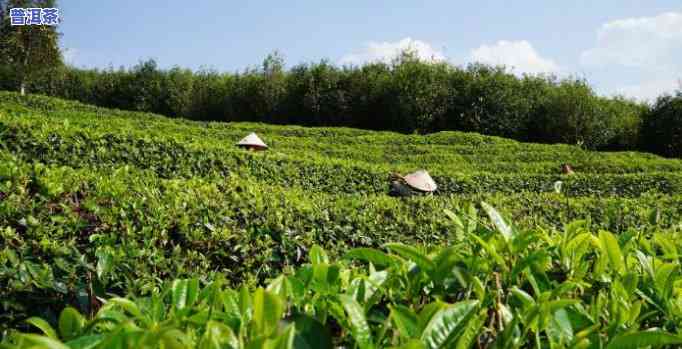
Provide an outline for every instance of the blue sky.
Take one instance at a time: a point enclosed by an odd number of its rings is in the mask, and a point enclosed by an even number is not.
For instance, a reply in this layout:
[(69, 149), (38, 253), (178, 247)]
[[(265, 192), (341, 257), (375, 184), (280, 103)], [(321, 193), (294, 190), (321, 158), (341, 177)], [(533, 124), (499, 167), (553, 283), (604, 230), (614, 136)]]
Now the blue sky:
[(328, 2), (314, 1), (89, 1), (63, 0), (57, 4), (61, 10), (62, 46), (70, 63), (80, 67), (131, 66), (144, 59), (153, 58), (163, 67), (212, 68), (221, 71), (237, 71), (260, 63), (269, 52), (277, 50), (282, 53), (288, 66), (325, 58), (340, 64), (389, 59), (403, 48), (410, 47), (426, 59), (447, 60), (460, 66), (473, 61), (508, 65), (516, 74), (550, 72), (561, 76), (574, 75), (585, 78), (603, 95), (619, 94), (646, 99), (677, 88), (682, 77), (682, 0), (637, 0), (509, 1), (495, 0), (459, 1), (382, 1), (352, 0)]

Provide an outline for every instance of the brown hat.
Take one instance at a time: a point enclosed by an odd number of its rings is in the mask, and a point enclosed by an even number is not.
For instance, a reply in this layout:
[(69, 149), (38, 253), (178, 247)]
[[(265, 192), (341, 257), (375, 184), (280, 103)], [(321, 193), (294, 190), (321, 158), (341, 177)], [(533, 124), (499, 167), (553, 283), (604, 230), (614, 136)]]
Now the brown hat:
[(417, 190), (424, 192), (432, 192), (436, 190), (437, 186), (435, 182), (426, 170), (419, 170), (403, 177), (404, 181), (411, 187)]
[(263, 150), (268, 148), (268, 147), (255, 133), (251, 133), (245, 137), (237, 143), (238, 146), (247, 147), (251, 147), (259, 150)]

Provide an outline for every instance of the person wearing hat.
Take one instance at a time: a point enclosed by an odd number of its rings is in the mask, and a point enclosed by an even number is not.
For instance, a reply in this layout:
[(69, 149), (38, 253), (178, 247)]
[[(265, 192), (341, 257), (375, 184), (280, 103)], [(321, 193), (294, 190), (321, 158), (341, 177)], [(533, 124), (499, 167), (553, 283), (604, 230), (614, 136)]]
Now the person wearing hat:
[(240, 147), (245, 148), (251, 151), (260, 151), (268, 149), (268, 147), (255, 133), (251, 133), (245, 137), (236, 144), (236, 145)]
[(562, 174), (567, 175), (573, 175), (574, 173), (572, 167), (568, 164), (565, 163), (561, 165), (561, 170)]
[(404, 176), (395, 173), (391, 174), (390, 179), (391, 181), (389, 193), (390, 196), (404, 197), (416, 195), (422, 195), (433, 192), (437, 189), (437, 185), (426, 170), (419, 170), (415, 172)]

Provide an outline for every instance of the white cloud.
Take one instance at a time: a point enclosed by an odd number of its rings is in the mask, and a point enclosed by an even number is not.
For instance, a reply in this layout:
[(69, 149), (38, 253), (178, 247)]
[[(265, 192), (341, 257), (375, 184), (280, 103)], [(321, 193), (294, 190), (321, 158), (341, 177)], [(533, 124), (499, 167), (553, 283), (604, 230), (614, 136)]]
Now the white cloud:
[(65, 63), (71, 65), (75, 65), (76, 57), (78, 53), (78, 50), (73, 48), (67, 48), (62, 51), (63, 58)]
[(516, 73), (526, 73), (533, 74), (558, 72), (560, 69), (558, 64), (552, 60), (541, 56), (537, 52), (528, 41), (524, 40), (518, 41), (508, 41), (502, 40), (492, 45), (482, 45), (475, 49), (471, 50), (469, 59), (473, 61), (494, 65), (503, 65), (509, 68)]
[(633, 68), (654, 69), (659, 69), (663, 66), (671, 66), (682, 67), (681, 57), (682, 51), (682, 13), (676, 13), (670, 12), (653, 17), (633, 18), (616, 20), (603, 24), (597, 33), (597, 46), (582, 53), (580, 62), (586, 65), (601, 66), (611, 64), (615, 64)]
[(441, 61), (445, 59), (443, 52), (435, 48), (430, 44), (420, 40), (416, 40), (409, 37), (395, 42), (368, 42), (363, 49), (343, 56), (339, 62), (342, 64), (360, 64), (370, 62), (389, 62), (396, 57), (403, 51), (408, 50), (415, 52), (419, 59), (427, 61)]
[(663, 93), (671, 92), (678, 87), (677, 81), (682, 77), (682, 13), (669, 12), (652, 17), (630, 18), (614, 20), (604, 24), (597, 30), (597, 43), (594, 47), (583, 52), (580, 58), (580, 63), (584, 66), (590, 68), (597, 68), (627, 73), (622, 76), (637, 79), (638, 83), (617, 87), (615, 90), (628, 96), (644, 99), (651, 99)]
[(627, 85), (616, 89), (615, 93), (621, 95), (628, 97), (652, 101), (662, 94), (671, 92), (678, 88), (682, 88), (679, 81), (675, 79), (663, 79), (659, 80), (652, 80), (643, 82), (639, 84)]

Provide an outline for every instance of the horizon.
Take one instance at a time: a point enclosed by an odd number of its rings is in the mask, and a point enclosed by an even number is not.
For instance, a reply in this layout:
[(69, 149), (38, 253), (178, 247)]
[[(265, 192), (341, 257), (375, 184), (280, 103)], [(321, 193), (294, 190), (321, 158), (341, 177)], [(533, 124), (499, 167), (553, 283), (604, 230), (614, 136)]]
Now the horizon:
[(579, 4), (545, 4), (538, 1), (526, 1), (511, 7), (494, 0), (468, 4), (436, 2), (423, 6), (403, 2), (366, 4), (358, 1), (322, 8), (307, 1), (298, 1), (288, 4), (262, 2), (245, 4), (233, 4), (209, 1), (186, 8), (174, 1), (166, 5), (139, 4), (132, 1), (98, 4), (98, 12), (79, 1), (57, 2), (63, 19), (59, 29), (63, 34), (60, 44), (67, 64), (80, 68), (130, 67), (153, 58), (161, 69), (167, 69), (176, 66), (193, 70), (206, 69), (232, 73), (256, 66), (271, 52), (280, 51), (287, 67), (326, 60), (338, 66), (391, 60), (399, 51), (412, 47), (420, 58), (440, 60), (460, 67), (475, 62), (505, 66), (516, 75), (541, 73), (585, 79), (602, 96), (620, 95), (646, 101), (679, 88), (682, 75), (682, 61), (675, 58), (682, 56), (682, 8), (673, 1), (605, 1), (594, 4), (582, 0)]

